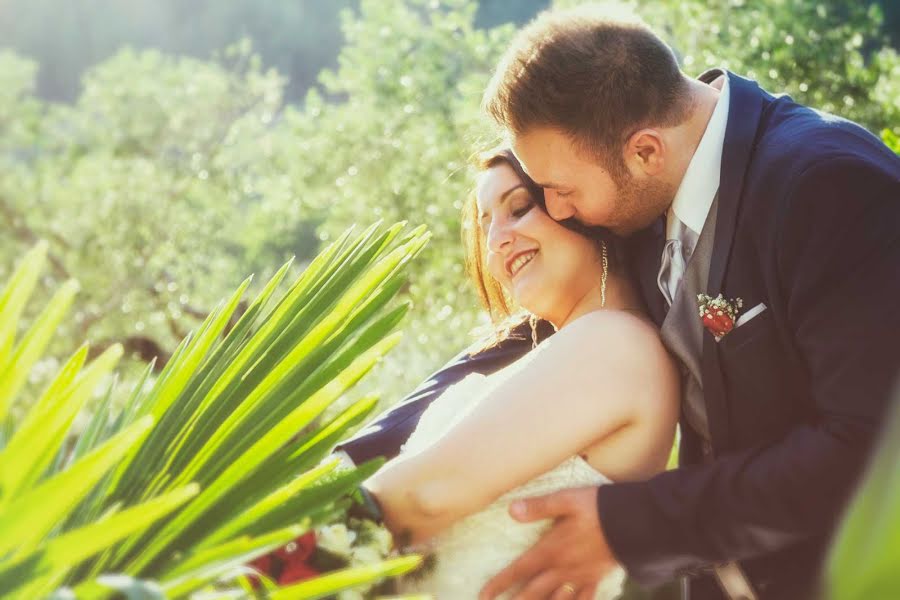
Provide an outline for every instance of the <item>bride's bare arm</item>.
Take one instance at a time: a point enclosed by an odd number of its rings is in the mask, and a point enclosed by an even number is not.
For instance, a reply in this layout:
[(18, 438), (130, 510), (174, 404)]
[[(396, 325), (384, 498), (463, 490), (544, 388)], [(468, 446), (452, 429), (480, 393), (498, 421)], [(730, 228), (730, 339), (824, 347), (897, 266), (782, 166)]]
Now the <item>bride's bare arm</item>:
[(641, 450), (670, 446), (678, 411), (677, 374), (653, 327), (625, 312), (601, 311), (584, 316), (546, 341), (525, 368), (510, 376), (445, 434), (421, 451), (405, 454), (389, 462), (365, 484), (382, 505), (386, 523), (393, 532), (416, 542), (428, 539), (457, 520), (484, 507), (504, 493), (553, 468), (583, 450), (613, 435), (624, 441), (622, 451), (648, 457), (636, 459), (649, 461), (654, 453)]

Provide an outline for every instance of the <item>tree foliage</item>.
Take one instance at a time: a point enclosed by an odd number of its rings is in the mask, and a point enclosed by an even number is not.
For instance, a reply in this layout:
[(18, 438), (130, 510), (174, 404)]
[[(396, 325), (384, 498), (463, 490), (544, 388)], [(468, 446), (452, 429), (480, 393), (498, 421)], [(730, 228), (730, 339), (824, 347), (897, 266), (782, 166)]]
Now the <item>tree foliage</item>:
[[(37, 64), (10, 52), (0, 52), (0, 218), (10, 234), (0, 240), (0, 264), (8, 264), (38, 239), (48, 239), (52, 270), (45, 287), (75, 275), (84, 285), (71, 320), (63, 325), (69, 342), (90, 336), (101, 348), (122, 342), (129, 358), (169, 357), (179, 339), (249, 270), (265, 277), (292, 254), (301, 267), (321, 245), (353, 223), (402, 219), (430, 225), (435, 237), (401, 294), (415, 303), (407, 324), (410, 334), (376, 377), (390, 403), (471, 340), (470, 330), (485, 322), (463, 276), (458, 211), (471, 186), (468, 158), (496, 136), (478, 110), (482, 90), (514, 26), (478, 27), (485, 17), (475, 0), (363, 0), (341, 14), (342, 45), (336, 67), (322, 72), (317, 85), (300, 104), (285, 104), (286, 77), (266, 68), (245, 40), (207, 60), (150, 51), (124, 50), (94, 66), (83, 78), (81, 93), (70, 105), (42, 101), (36, 93)], [(719, 64), (757, 79), (772, 92), (787, 91), (800, 101), (859, 121), (874, 131), (895, 130), (900, 122), (900, 59), (885, 41), (876, 5), (828, 0), (688, 1), (634, 0), (637, 10), (673, 43), (688, 74)], [(239, 2), (202, 12), (210, 19), (226, 19), (244, 10)], [(268, 7), (255, 16), (261, 19), (300, 19)], [(509, 18), (522, 19), (520, 6)]]
[(6, 118), (1, 127), (0, 217), (10, 232), (0, 243), (7, 260), (38, 239), (49, 240), (53, 281), (77, 277), (84, 288), (73, 319), (64, 326), (69, 339), (94, 338), (99, 349), (121, 342), (128, 353), (146, 362), (158, 354), (161, 369), (179, 339), (198, 325), (217, 300), (250, 269), (265, 276), (293, 253), (306, 262), (319, 247), (312, 234), (318, 216), (281, 199), (298, 197), (297, 184), (272, 167), (274, 121), (279, 115), (284, 80), (275, 71), (262, 72), (258, 60), (245, 45), (233, 47), (214, 62), (125, 50), (91, 70), (86, 76), (82, 93), (75, 105), (46, 104), (33, 97), (35, 65), (10, 54), (0, 55), (0, 70), (10, 82), (1, 98)]

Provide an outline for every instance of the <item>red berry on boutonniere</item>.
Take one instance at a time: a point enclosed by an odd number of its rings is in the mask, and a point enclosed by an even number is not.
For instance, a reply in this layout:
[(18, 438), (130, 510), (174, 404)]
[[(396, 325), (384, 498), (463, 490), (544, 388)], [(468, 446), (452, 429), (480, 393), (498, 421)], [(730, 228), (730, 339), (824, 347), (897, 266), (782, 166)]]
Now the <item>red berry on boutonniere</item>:
[(714, 335), (717, 342), (733, 329), (743, 302), (741, 298), (730, 300), (725, 299), (721, 294), (714, 298), (705, 294), (698, 294), (699, 314), (703, 326)]

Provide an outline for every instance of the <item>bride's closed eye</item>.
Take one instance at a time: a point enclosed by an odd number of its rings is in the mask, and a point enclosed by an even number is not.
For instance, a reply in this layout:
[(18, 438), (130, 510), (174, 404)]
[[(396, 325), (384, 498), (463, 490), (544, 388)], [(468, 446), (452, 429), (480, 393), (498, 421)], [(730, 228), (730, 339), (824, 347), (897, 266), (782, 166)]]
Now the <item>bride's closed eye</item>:
[(515, 218), (520, 218), (529, 212), (536, 204), (531, 200), (530, 196), (526, 196), (525, 198), (516, 200), (511, 206), (510, 214)]

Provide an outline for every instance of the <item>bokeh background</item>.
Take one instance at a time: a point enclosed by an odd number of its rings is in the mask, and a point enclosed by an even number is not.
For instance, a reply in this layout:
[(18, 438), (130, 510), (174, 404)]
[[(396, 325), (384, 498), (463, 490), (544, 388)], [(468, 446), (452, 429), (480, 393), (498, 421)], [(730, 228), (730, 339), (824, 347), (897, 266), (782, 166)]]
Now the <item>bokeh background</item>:
[[(125, 384), (155, 355), (161, 369), (181, 338), (252, 272), (258, 287), (292, 254), (298, 270), (348, 225), (363, 227), (379, 219), (427, 224), (435, 234), (402, 293), (414, 303), (403, 341), (363, 388), (381, 390), (384, 406), (397, 401), (426, 375), (471, 342), (474, 330), (486, 323), (463, 276), (458, 211), (472, 184), (467, 159), (497, 136), (479, 113), (479, 99), (494, 65), (516, 28), (549, 6), (569, 6), (578, 2), (455, 0), (0, 0), (0, 281), (6, 277), (18, 257), (38, 239), (49, 240), (52, 270), (43, 283), (46, 291), (73, 277), (82, 283), (77, 305), (52, 355), (64, 357), (86, 338), (96, 354), (113, 343), (123, 343), (129, 359), (120, 375)], [(857, 121), (887, 139), (900, 131), (900, 3), (890, 0), (638, 0), (631, 5), (675, 47), (686, 73), (693, 74), (721, 65), (810, 105)], [(52, 356), (30, 375), (35, 387), (60, 366)]]

